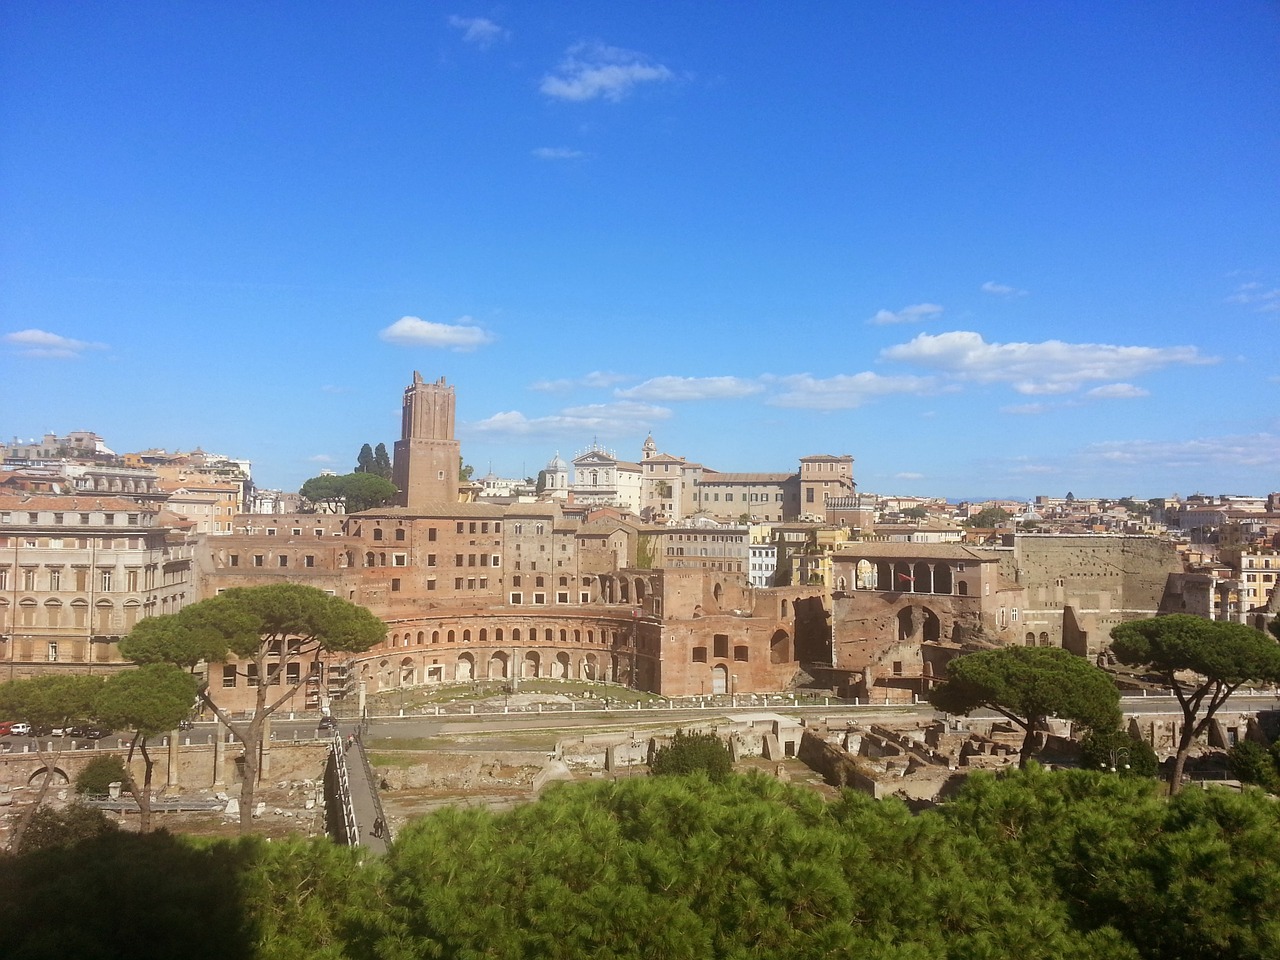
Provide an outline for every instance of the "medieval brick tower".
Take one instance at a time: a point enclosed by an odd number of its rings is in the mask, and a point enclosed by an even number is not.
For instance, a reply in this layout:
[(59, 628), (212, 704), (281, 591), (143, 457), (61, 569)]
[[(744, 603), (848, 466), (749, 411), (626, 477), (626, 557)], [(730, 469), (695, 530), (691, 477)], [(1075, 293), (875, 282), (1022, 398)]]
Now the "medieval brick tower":
[(402, 437), (394, 444), (393, 481), (399, 489), (398, 504), (412, 509), (431, 503), (456, 502), (458, 498), (458, 481), (461, 459), (459, 442), (454, 438), (456, 400), (453, 386), (446, 386), (443, 376), (435, 383), (426, 384), (416, 370), (412, 384), (405, 389), (402, 412)]

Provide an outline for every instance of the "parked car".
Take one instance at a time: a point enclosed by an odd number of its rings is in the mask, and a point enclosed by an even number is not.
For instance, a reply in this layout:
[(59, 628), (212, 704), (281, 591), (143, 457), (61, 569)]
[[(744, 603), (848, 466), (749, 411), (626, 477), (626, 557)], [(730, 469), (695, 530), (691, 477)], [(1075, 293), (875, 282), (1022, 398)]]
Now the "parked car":
[(94, 725), (78, 725), (68, 728), (67, 735), (75, 739), (100, 739), (110, 735), (111, 731)]
[(14, 726), (14, 722), (0, 722), (0, 736), (8, 736), (12, 734), (12, 727)]
[(318, 731), (336, 731), (337, 727), (337, 722), (335, 718), (331, 716), (323, 716), (318, 723)]
[(10, 735), (27, 737), (32, 736), (33, 730), (31, 724), (24, 722), (16, 722), (11, 725)]
[(56, 737), (63, 737), (68, 735), (72, 727), (68, 724), (59, 723), (54, 725), (49, 728), (49, 735)]

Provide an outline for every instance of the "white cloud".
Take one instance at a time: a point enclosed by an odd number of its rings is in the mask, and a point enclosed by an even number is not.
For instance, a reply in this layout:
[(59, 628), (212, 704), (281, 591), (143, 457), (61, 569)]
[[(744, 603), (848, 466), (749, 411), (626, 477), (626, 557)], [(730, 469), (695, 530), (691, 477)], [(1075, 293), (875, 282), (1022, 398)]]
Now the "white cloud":
[(1280, 470), (1280, 436), (1266, 432), (1253, 435), (1200, 438), (1179, 441), (1131, 440), (1102, 442), (1086, 448), (1082, 455), (1099, 459), (1112, 464), (1165, 470), (1192, 475), (1219, 472), (1225, 465)]
[(914, 472), (901, 472), (894, 474), (894, 479), (905, 480), (919, 480), (924, 479), (925, 474)]
[(670, 418), (672, 412), (664, 407), (637, 403), (611, 403), (588, 405), (568, 408), (556, 414), (531, 419), (517, 411), (501, 412), (481, 421), (466, 425), (467, 434), (491, 437), (580, 437), (585, 433), (607, 436), (624, 434)]
[(882, 309), (869, 319), (869, 323), (880, 325), (921, 322), (936, 319), (943, 313), (943, 306), (930, 303), (922, 303), (907, 306), (896, 312)]
[(1217, 362), (1216, 358), (1202, 356), (1195, 347), (1179, 346), (1162, 348), (1097, 344), (1074, 344), (1053, 340), (1036, 343), (988, 343), (977, 332), (956, 331), (936, 335), (920, 334), (910, 342), (884, 349), (881, 358), (918, 364), (941, 371), (960, 380), (982, 383), (1010, 383), (1020, 394), (1059, 394), (1078, 390), (1085, 382), (1123, 380), (1176, 364), (1209, 364)]
[(735, 399), (760, 393), (765, 389), (760, 383), (751, 380), (727, 376), (720, 377), (688, 378), (672, 376), (663, 376), (648, 380), (634, 387), (616, 391), (616, 397), (667, 402), (718, 399)]
[(309, 462), (311, 462), (327, 464), (335, 462), (335, 458), (327, 454), (316, 454), (307, 458)]
[(569, 148), (540, 147), (533, 150), (532, 154), (535, 158), (546, 161), (569, 160), (581, 159), (584, 155), (582, 151)]
[(1104, 399), (1128, 399), (1145, 397), (1150, 395), (1148, 390), (1126, 383), (1115, 383), (1096, 387), (1086, 392), (1085, 396)]
[(463, 31), (463, 40), (476, 45), (482, 48), (486, 48), (499, 40), (504, 40), (510, 37), (510, 32), (491, 21), (485, 18), (467, 18), (456, 16), (449, 16), (448, 21), (449, 25)]
[(649, 58), (642, 54), (597, 43), (571, 46), (555, 73), (544, 77), (540, 86), (541, 92), (555, 98), (579, 102), (600, 98), (615, 102), (621, 101), (640, 83), (663, 82), (673, 79), (674, 73), (664, 65), (652, 63)]
[(852, 375), (839, 375), (824, 379), (815, 378), (807, 374), (793, 375), (773, 378), (782, 390), (768, 401), (773, 406), (804, 409), (828, 410), (857, 408), (880, 397), (903, 394), (925, 394), (934, 392), (936, 385), (933, 379), (911, 376), (887, 377), (871, 372), (863, 372)]
[(472, 325), (470, 317), (462, 317), (457, 324), (444, 324), (421, 320), (417, 317), (405, 316), (380, 332), (379, 337), (384, 341), (405, 346), (420, 346), (449, 349), (461, 352), (470, 351), (493, 341), (494, 337), (482, 328)]
[(1014, 297), (1020, 297), (1028, 295), (1028, 291), (1014, 287), (1010, 285), (999, 283), (993, 281), (989, 281), (981, 284), (981, 290), (986, 293), (998, 296), (1013, 298)]
[(529, 388), (541, 392), (559, 392), (579, 387), (599, 389), (609, 388), (628, 379), (627, 375), (601, 371), (593, 371), (578, 379), (566, 378), (536, 381)]
[(6, 342), (16, 345), (22, 355), (34, 357), (62, 359), (77, 358), (89, 350), (105, 350), (107, 345), (73, 339), (38, 329), (28, 329), (5, 334), (3, 338)]

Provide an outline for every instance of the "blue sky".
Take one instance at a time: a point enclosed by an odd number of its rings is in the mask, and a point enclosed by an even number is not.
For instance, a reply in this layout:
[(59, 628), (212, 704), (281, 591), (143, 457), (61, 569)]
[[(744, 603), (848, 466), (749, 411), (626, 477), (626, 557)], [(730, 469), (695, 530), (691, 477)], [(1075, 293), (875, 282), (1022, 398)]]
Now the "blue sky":
[(651, 431), (660, 450), (725, 471), (789, 471), (805, 454), (852, 454), (863, 491), (952, 497), (1260, 493), (1280, 489), (1280, 5), (1265, 2), (496, 4), (414, 3), (67, 3), (12, 0), (0, 13), (0, 437), (97, 430), (115, 450), (201, 448), (252, 459), (258, 485), (291, 489), (322, 469), (351, 470), (360, 445), (398, 439), (400, 394), (415, 370), (456, 385), (463, 457), (481, 472), (533, 476), (557, 451), (567, 458), (595, 443), (632, 460)]

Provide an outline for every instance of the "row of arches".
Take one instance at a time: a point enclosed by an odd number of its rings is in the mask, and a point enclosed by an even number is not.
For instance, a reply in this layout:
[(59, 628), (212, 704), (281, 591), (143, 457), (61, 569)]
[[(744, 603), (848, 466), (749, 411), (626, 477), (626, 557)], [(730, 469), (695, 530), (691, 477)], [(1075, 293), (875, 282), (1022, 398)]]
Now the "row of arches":
[[(867, 590), (944, 595), (968, 595), (968, 581), (956, 579), (952, 564), (940, 561), (918, 561), (913, 563), (905, 561), (872, 561), (864, 559), (857, 562), (853, 586), (854, 590)], [(839, 591), (847, 591), (849, 587), (846, 577), (839, 577), (836, 586)]]
[(359, 666), (359, 675), (371, 692), (438, 682), (468, 682), (486, 680), (536, 679), (541, 678), (628, 683), (631, 671), (626, 659), (614, 654), (532, 650), (521, 651), (511, 650), (465, 651), (444, 662), (421, 655), (388, 656), (366, 661)]

